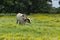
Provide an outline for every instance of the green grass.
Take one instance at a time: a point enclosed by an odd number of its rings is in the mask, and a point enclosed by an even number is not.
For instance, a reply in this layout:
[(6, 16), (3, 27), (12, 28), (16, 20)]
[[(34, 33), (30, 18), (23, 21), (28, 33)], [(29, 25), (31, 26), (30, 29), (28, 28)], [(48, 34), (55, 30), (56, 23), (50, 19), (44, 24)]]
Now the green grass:
[(28, 15), (28, 16), (31, 20), (31, 24), (27, 23), (24, 25), (22, 25), (16, 24), (16, 16), (0, 16), (0, 40), (5, 40), (3, 39), (10, 40), (60, 40), (60, 14), (35, 14), (33, 15)]

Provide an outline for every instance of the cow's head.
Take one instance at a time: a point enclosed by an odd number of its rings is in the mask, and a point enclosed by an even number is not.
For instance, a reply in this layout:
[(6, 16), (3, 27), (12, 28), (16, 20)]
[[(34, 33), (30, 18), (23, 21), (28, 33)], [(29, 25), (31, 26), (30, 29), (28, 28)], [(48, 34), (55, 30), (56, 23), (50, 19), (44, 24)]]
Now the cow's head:
[(27, 18), (26, 17), (25, 22), (31, 23), (29, 18)]

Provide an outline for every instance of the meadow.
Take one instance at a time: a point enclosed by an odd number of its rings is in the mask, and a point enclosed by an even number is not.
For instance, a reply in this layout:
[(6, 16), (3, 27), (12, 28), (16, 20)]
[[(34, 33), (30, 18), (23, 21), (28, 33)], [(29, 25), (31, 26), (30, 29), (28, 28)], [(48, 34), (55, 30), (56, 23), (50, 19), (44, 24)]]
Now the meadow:
[(60, 14), (34, 14), (32, 15), (27, 15), (27, 17), (31, 19), (31, 24), (27, 23), (24, 25), (22, 25), (16, 24), (16, 16), (10, 16), (4, 15), (6, 16), (0, 16), (0, 40), (60, 40)]

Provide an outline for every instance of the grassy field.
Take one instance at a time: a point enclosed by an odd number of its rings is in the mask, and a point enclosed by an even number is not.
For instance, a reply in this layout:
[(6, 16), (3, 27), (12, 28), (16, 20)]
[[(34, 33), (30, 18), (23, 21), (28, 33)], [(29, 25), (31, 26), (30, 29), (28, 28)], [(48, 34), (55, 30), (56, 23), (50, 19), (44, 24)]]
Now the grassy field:
[(0, 16), (0, 40), (60, 40), (60, 14), (33, 14), (35, 15), (30, 15), (27, 17), (31, 18), (31, 24), (27, 23), (24, 25), (22, 25), (16, 24), (16, 16)]

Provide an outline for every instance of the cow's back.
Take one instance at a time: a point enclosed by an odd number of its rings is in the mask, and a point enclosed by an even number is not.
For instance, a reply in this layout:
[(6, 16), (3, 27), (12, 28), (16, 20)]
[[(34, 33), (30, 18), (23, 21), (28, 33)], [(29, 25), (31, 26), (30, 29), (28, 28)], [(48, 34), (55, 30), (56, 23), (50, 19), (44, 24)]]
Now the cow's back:
[(22, 15), (24, 14), (18, 13), (16, 16), (17, 20), (22, 20)]

